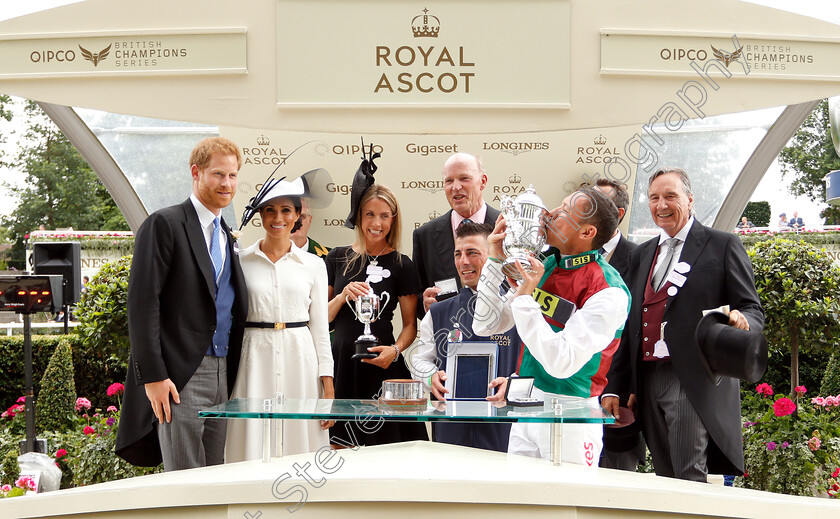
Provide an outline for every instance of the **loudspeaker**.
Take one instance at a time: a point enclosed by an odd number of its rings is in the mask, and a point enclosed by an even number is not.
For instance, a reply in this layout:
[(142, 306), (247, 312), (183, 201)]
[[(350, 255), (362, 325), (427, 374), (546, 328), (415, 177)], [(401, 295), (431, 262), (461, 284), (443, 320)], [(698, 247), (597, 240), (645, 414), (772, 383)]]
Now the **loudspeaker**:
[(33, 272), (37, 275), (45, 274), (62, 275), (64, 280), (63, 304), (71, 305), (77, 303), (81, 294), (81, 275), (80, 242), (35, 242), (33, 246)]

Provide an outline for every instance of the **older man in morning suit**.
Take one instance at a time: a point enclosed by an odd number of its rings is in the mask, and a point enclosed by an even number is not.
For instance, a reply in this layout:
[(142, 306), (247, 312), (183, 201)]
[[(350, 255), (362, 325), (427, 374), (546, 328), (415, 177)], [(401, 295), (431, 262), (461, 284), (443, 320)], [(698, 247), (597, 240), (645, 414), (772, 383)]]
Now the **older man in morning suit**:
[(128, 313), (131, 348), (122, 417), (116, 445), (116, 453), (134, 465), (155, 466), (162, 461), (166, 471), (223, 463), (226, 427), (223, 420), (198, 418), (201, 409), (227, 401), (237, 372), (248, 302), (246, 287), (238, 259), (238, 250), (220, 211), (232, 202), (241, 161), (240, 149), (231, 141), (219, 137), (202, 140), (193, 150), (190, 159), (194, 193), (184, 203), (159, 210), (148, 217), (137, 232), (128, 291)]
[[(649, 207), (654, 222), (661, 230), (660, 236), (639, 246), (632, 252), (629, 274), (632, 305), (627, 325), (628, 340), (619, 348), (608, 376), (608, 385), (604, 392), (624, 396), (636, 393), (642, 429), (658, 475), (705, 482), (708, 472), (740, 475), (744, 471), (739, 390), (739, 380), (725, 376), (716, 386), (703, 369), (702, 352), (695, 339), (695, 330), (704, 310), (730, 305), (729, 324), (741, 329), (759, 331), (763, 328), (764, 316), (755, 287), (752, 267), (743, 245), (735, 235), (705, 227), (693, 217), (693, 196), (688, 175), (679, 168), (664, 168), (651, 175), (648, 191)], [(610, 411), (617, 409), (618, 399), (604, 397), (601, 403)]]
[(468, 219), (477, 223), (495, 224), (500, 212), (486, 204), (481, 195), (488, 181), (480, 158), (466, 153), (459, 153), (452, 154), (446, 161), (443, 168), (444, 190), (451, 210), (439, 217), (426, 223), (413, 232), (413, 251), (412, 258), (417, 268), (420, 279), (420, 285), (424, 290), (418, 305), (418, 317), (422, 318), (441, 289), (435, 286), (436, 282), (444, 280), (454, 280), (460, 291), (461, 285), (458, 273), (452, 260), (455, 246), (455, 230), (463, 220)]

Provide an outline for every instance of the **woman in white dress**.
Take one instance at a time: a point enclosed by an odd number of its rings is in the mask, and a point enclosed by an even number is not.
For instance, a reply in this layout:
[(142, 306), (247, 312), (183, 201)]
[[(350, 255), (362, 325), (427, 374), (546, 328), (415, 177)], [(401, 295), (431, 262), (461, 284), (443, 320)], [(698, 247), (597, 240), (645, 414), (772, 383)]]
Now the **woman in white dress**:
[[(301, 203), (299, 195), (306, 193), (304, 185), (299, 179), (293, 182), (278, 181), (252, 200), (253, 210), (258, 210), (266, 236), (240, 253), (240, 261), (249, 292), (249, 308), (238, 375), (231, 398), (274, 398), (279, 392), (287, 398), (304, 399), (334, 399), (333, 362), (328, 329), (327, 294), (327, 275), (323, 260), (297, 247), (291, 240), (291, 234), (300, 224)], [(226, 451), (226, 463), (262, 458), (263, 427), (261, 419), (228, 419)], [(283, 420), (283, 455), (313, 452), (329, 444), (327, 429), (334, 423), (312, 420)], [(272, 424), (271, 457), (277, 456), (274, 428), (279, 421)], [(285, 329), (276, 329), (275, 323), (284, 323)]]

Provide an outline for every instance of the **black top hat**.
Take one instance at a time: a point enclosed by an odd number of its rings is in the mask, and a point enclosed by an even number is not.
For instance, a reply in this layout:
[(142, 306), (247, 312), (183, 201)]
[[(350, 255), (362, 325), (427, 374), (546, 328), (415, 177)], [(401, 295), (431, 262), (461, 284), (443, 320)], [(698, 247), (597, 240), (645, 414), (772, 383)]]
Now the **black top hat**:
[(717, 384), (724, 375), (754, 383), (761, 379), (768, 365), (768, 346), (765, 336), (759, 331), (747, 331), (729, 325), (729, 315), (719, 311), (712, 311), (703, 317), (698, 324), (695, 333), (696, 340), (703, 354), (701, 358), (710, 380)]

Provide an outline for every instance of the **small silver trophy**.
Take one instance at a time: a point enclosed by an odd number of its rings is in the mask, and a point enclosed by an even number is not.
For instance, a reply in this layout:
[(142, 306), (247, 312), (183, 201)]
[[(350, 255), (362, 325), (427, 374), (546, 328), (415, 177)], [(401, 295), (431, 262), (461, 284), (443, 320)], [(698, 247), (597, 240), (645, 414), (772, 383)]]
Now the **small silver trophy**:
[(350, 301), (349, 296), (345, 297), (346, 302), (350, 307), (357, 319), (364, 324), (364, 329), (363, 334), (359, 336), (355, 342), (356, 352), (350, 359), (374, 358), (378, 356), (378, 353), (369, 352), (367, 348), (379, 345), (378, 338), (371, 333), (370, 324), (378, 319), (382, 311), (389, 301), (390, 297), (387, 292), (383, 292), (381, 296), (377, 296), (371, 289), (368, 293), (357, 297), (354, 302)]
[(507, 224), (506, 235), (503, 242), (503, 247), (506, 257), (502, 267), (503, 274), (520, 282), (521, 278), (515, 266), (517, 262), (527, 271), (531, 272), (531, 265), (529, 259), (530, 253), (536, 254), (542, 251), (546, 241), (546, 233), (544, 228), (542, 215), (546, 210), (541, 199), (537, 196), (533, 185), (529, 185), (525, 192), (514, 199), (506, 196), (501, 201), (501, 209)]

